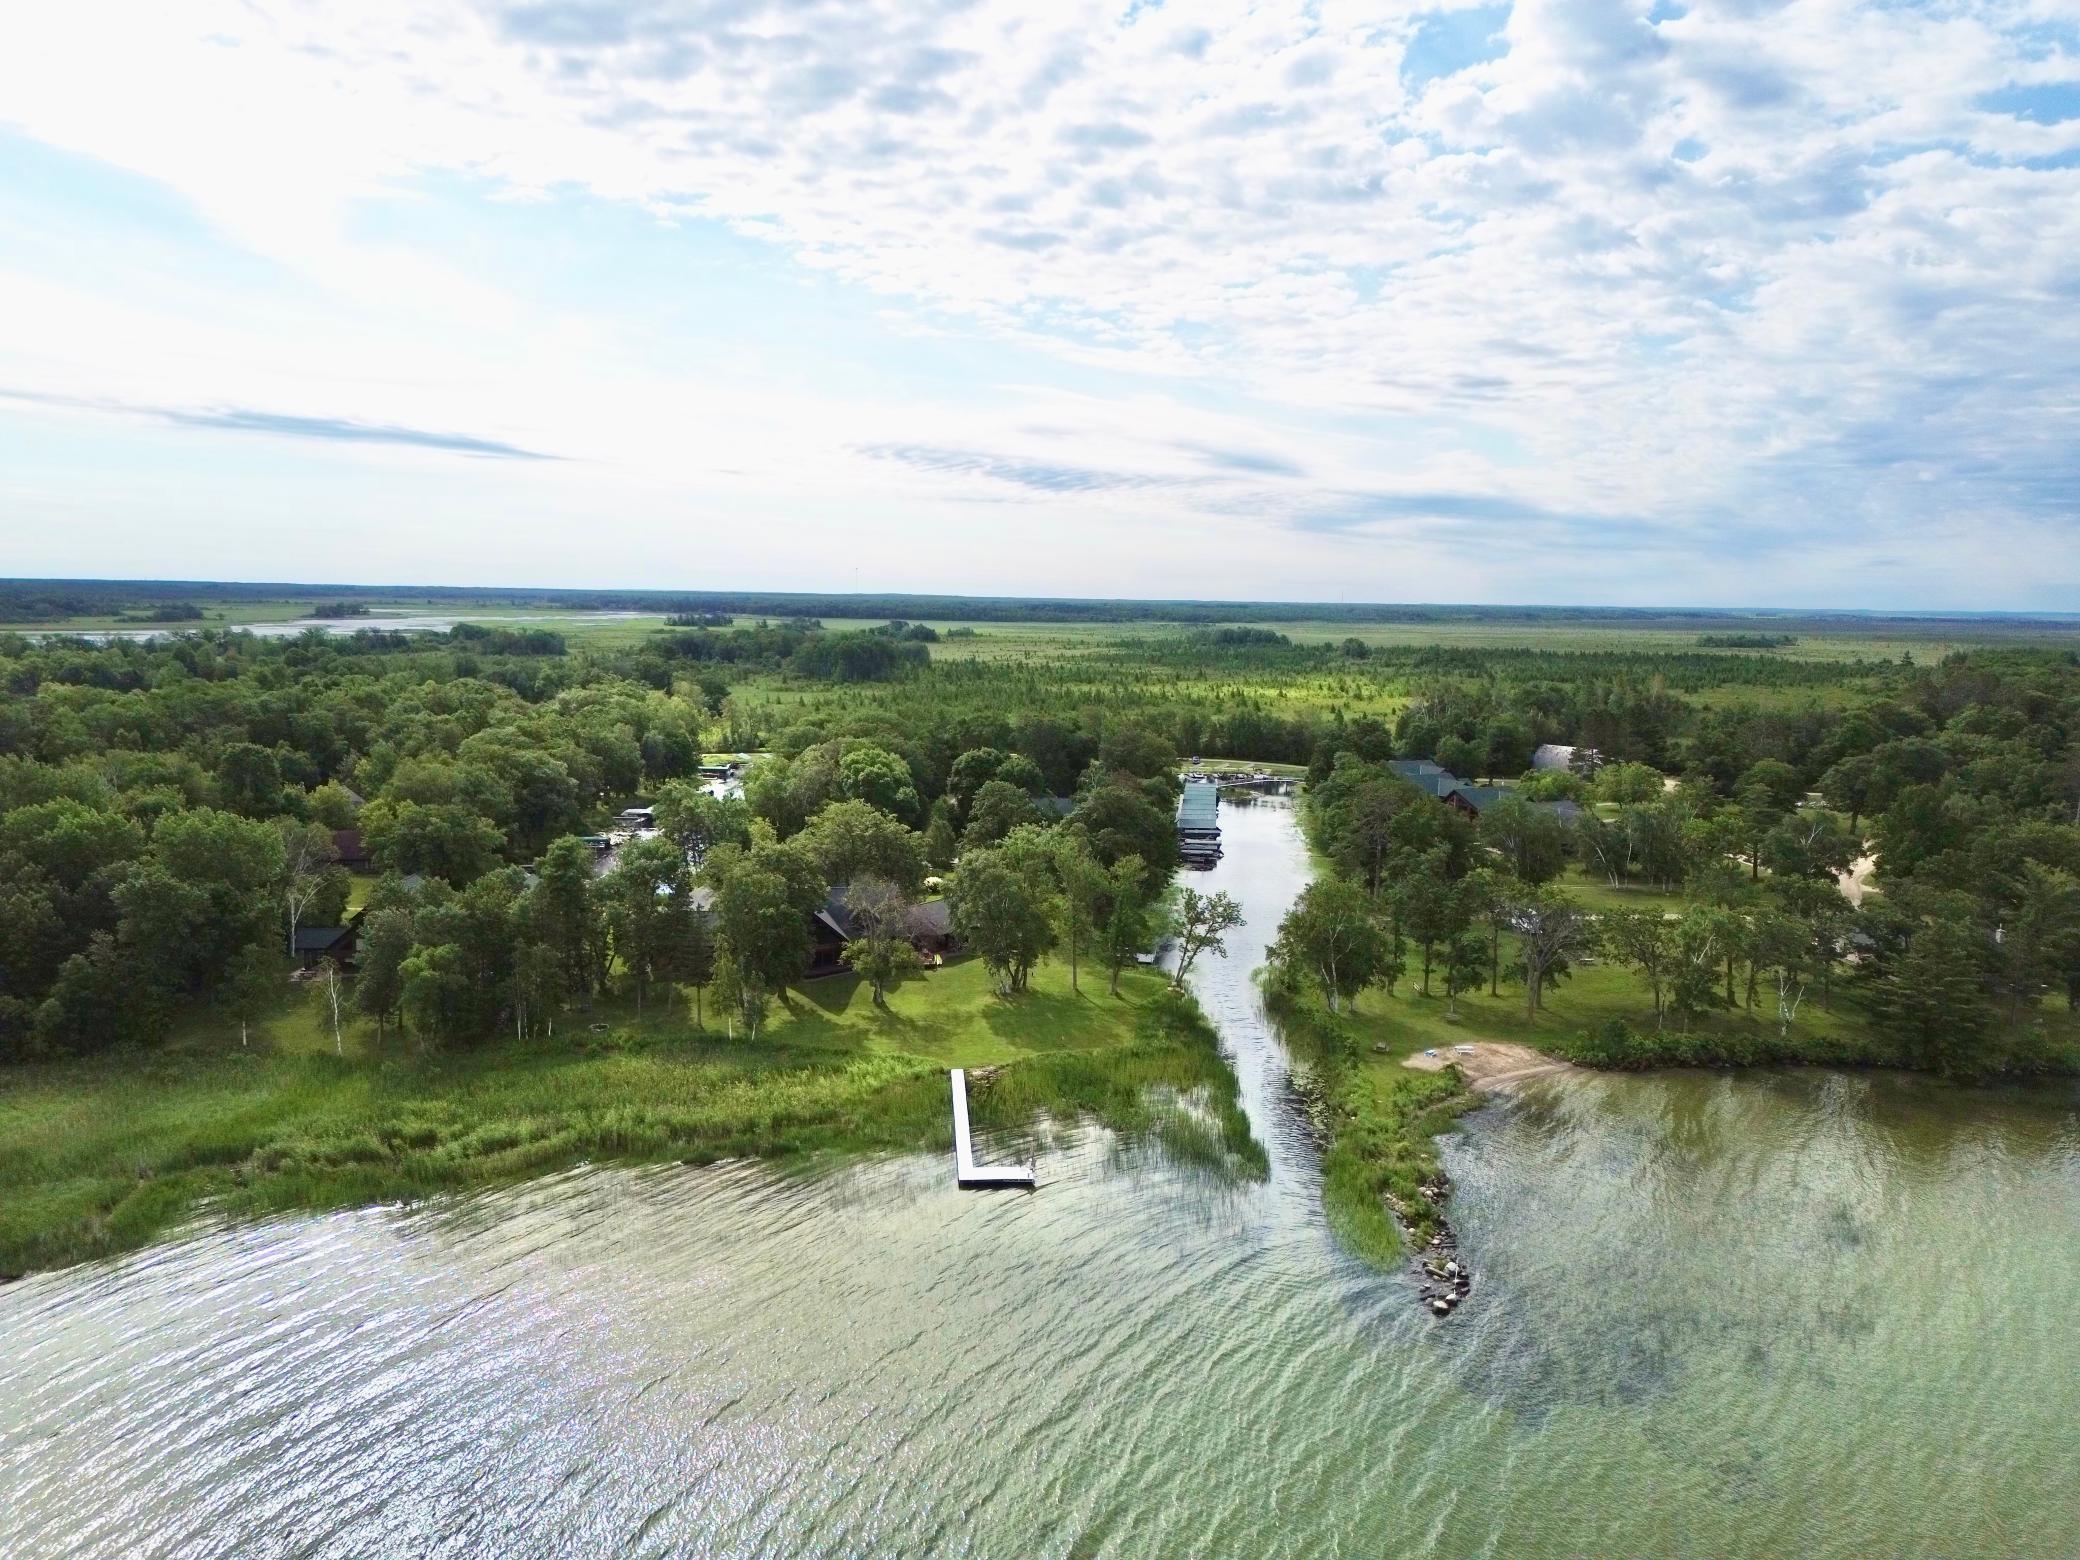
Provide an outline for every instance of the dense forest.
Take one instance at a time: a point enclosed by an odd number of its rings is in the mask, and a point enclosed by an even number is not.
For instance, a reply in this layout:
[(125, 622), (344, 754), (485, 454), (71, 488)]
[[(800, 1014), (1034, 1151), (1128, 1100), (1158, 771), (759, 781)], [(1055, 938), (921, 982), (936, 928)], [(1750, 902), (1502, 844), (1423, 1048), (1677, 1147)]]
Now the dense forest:
[[(742, 799), (714, 797), (697, 781), (705, 736), (756, 748), (766, 735), (723, 675), (818, 687), (916, 673), (928, 647), (906, 624), (847, 634), (764, 627), (663, 635), (637, 652), (577, 655), (544, 630), (461, 627), (443, 635), (386, 632), (273, 639), (217, 631), (143, 643), (0, 639), (0, 1052), (23, 1057), (159, 1041), (184, 1006), (207, 1000), (258, 1009), (279, 986), (299, 929), (339, 923), (356, 889), (340, 858), (346, 836), (382, 876), (366, 897), (352, 1004), (382, 1028), (399, 1021), (430, 1043), (550, 1025), (561, 1006), (615, 983), (641, 999), (655, 981), (716, 987), (749, 1028), (800, 973), (809, 918), (835, 884), (853, 887), (855, 921), (885, 921), (889, 935), (856, 935), (846, 957), (883, 986), (907, 959), (898, 929), (931, 868), (964, 858), (954, 917), (964, 940), (1015, 990), (1060, 934), (1053, 897), (1077, 907), (1070, 938), (1115, 926), (1113, 972), (1147, 940), (1141, 919), (1174, 867), (1175, 749), (1126, 721), (1089, 729), (917, 708), (903, 723), (838, 733), (803, 733), (749, 771)], [(597, 832), (624, 802), (654, 803), (659, 836), (627, 843), (612, 872), (596, 872)], [(696, 914), (695, 868), (712, 913)]]
[[(1574, 970), (1598, 963), (1632, 972), (1640, 999), (1635, 1016), (1559, 1042), (1578, 1059), (1615, 1067), (1673, 1061), (1888, 1060), (1964, 1075), (2072, 1067), (2070, 1024), (2053, 1028), (2046, 1005), (2080, 1006), (2080, 684), (2069, 657), (2009, 653), (1963, 656), (1895, 678), (1889, 696), (1830, 714), (1760, 715), (1656, 705), (1607, 729), (1611, 759), (1593, 774), (1543, 774), (1474, 820), (1437, 803), (1385, 763), (1390, 745), (1315, 757), (1306, 818), (1333, 871), (1309, 889), (1283, 929), (1275, 960), (1282, 977), (1319, 991), (1333, 1013), (1368, 987), (1437, 979), (1448, 994), (1513, 981), (1532, 1015)], [(1401, 751), (1488, 762), (1515, 756), (1529, 712), (1521, 695), (1494, 708), (1470, 694), (1412, 706), (1392, 736)], [(1640, 886), (1664, 896), (1638, 908), (1593, 909), (1555, 884), (1570, 867), (1615, 889)], [(1864, 1025), (1854, 1042), (1798, 1027), (1840, 1001), (1854, 1005)], [(1839, 879), (1868, 854), (1882, 873), (1882, 893), (1845, 898)], [(1571, 821), (1536, 807), (1534, 797), (1578, 802)], [(1712, 1022), (1726, 1013), (1756, 1020), (1742, 1027)]]
[[(1471, 972), (1478, 940), (1491, 984), (1515, 967), (1531, 1005), (1581, 960), (1622, 961), (1640, 973), (1642, 1040), (1607, 1037), (1610, 1060), (1665, 1055), (1708, 1009), (1754, 1010), (1774, 990), (1859, 1002), (1907, 1060), (1961, 1070), (2044, 1064), (2054, 1051), (2033, 1021), (2045, 996), (2079, 988), (2080, 684), (2070, 652), (1984, 651), (1926, 666), (1707, 653), (1299, 646), (1266, 629), (1208, 629), (1046, 653), (934, 655), (932, 630), (899, 619), (835, 633), (806, 618), (659, 631), (632, 648), (592, 650), (528, 626), (266, 638), (218, 629), (129, 643), (0, 635), (0, 1049), (13, 1056), (80, 1051), (163, 1036), (185, 1005), (278, 984), (296, 932), (365, 909), (360, 1011), (434, 1039), (549, 1024), (565, 1003), (612, 982), (640, 993), (655, 981), (719, 986), (750, 1023), (789, 979), (801, 917), (831, 886), (866, 878), (910, 900), (959, 854), (957, 889), (1008, 848), (995, 914), (1027, 925), (1001, 956), (1007, 984), (1065, 935), (1097, 941), (1119, 903), (1124, 940), (1176, 865), (1169, 812), (1181, 756), (1307, 765), (1316, 840), (1365, 900), (1386, 980), (1412, 948), (1428, 981)], [(1425, 757), (1460, 775), (1517, 778), (1550, 741), (1595, 750), (1598, 773), (1537, 773), (1476, 825), (1429, 804), (1382, 764)], [(1533, 935), (1562, 871), (1684, 894), (1674, 919), (1574, 916), (1548, 952)], [(654, 805), (662, 833), (637, 876), (592, 873), (584, 841), (631, 801)], [(715, 803), (695, 777), (705, 750), (761, 752), (736, 803)], [(1883, 893), (1852, 911), (1833, 880), (1868, 848), (1882, 863)], [(358, 885), (336, 861), (339, 832), (354, 831), (382, 882)], [(1038, 847), (1068, 817), (1073, 861)], [(1531, 804), (1559, 800), (1586, 808), (1569, 825)], [(699, 887), (718, 898), (715, 916), (690, 915)]]

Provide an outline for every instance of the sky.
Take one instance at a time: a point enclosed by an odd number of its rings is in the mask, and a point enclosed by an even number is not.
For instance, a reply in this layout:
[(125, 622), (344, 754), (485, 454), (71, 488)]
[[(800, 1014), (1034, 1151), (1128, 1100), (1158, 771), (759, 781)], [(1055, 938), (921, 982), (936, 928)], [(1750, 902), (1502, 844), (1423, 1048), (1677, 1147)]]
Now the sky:
[(1438, 7), (1322, 0), (350, 0), (69, 0), (13, 10), (0, 27), (0, 575), (917, 592), (1176, 598), (2080, 611), (2080, 0), (1864, 4), (1562, 0)]

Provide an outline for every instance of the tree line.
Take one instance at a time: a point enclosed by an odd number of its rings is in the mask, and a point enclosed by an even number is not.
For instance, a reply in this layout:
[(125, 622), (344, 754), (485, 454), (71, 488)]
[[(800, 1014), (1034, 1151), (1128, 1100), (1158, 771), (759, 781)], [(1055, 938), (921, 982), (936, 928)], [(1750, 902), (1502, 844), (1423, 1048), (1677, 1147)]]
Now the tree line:
[[(1379, 757), (1347, 752), (1316, 768), (1305, 807), (1310, 832), (1333, 869), (1308, 888), (1280, 930), (1272, 961), (1280, 980), (1317, 990), (1335, 1011), (1373, 985), (1391, 992), (1404, 980), (1448, 997), (1514, 982), (1530, 1015), (1586, 960), (1623, 966), (1636, 978), (1642, 1005), (1635, 1024), (1613, 1025), (1574, 1044), (1582, 1058), (1613, 1065), (1739, 1057), (1750, 1040), (1698, 1031), (1715, 1015), (1741, 1014), (1774, 1031), (1780, 1054), (1796, 1054), (1795, 1026), (1806, 1004), (1854, 1003), (1885, 1055), (1945, 1072), (1978, 1073), (2072, 1065), (2071, 1049), (2046, 1031), (2046, 1000), (2080, 1005), (2080, 770), (2073, 743), (2080, 707), (2071, 666), (1997, 656), (1956, 658), (1911, 681), (1909, 700), (1852, 714), (1793, 762), (1753, 756), (1724, 783), (1719, 762), (1699, 762), (1673, 789), (1647, 765), (1615, 764), (1590, 780), (1544, 776), (1545, 788), (1592, 803), (1571, 825), (1522, 795), (1488, 806), (1476, 823), (1396, 775)], [(1678, 908), (1592, 910), (1555, 885), (1571, 863), (1609, 882), (1679, 892)], [(1867, 852), (1880, 864), (1883, 891), (1852, 905), (1838, 878)]]

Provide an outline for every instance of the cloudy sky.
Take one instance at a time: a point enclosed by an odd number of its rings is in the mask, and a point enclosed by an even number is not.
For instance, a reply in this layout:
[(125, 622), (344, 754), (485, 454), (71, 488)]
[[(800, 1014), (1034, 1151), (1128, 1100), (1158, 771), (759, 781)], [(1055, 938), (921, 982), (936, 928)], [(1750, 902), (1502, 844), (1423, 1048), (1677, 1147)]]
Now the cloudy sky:
[(0, 573), (1306, 599), (2080, 609), (2080, 0), (1914, 4), (1534, 0), (1469, 6), (1154, 0), (69, 0), (13, 10), (0, 26)]

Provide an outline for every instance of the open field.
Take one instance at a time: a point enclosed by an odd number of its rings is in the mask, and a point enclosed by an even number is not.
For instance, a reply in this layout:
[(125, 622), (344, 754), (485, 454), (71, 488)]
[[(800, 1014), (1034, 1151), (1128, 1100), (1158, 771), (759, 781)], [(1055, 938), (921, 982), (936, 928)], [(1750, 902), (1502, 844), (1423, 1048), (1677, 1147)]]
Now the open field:
[[(1648, 610), (1618, 608), (1104, 600), (1036, 600), (935, 596), (586, 590), (326, 584), (250, 585), (192, 581), (0, 581), (0, 631), (178, 631), (183, 628), (279, 625), (307, 618), (318, 605), (346, 600), (367, 606), (370, 628), (403, 618), (532, 624), (570, 634), (577, 642), (629, 646), (661, 626), (668, 611), (717, 610), (744, 622), (795, 615), (816, 616), (833, 629), (870, 626), (897, 615), (946, 632), (972, 628), (975, 636), (941, 644), (936, 654), (994, 658), (1029, 653), (1072, 654), (1091, 646), (1223, 625), (1250, 625), (1286, 634), (1301, 644), (1359, 640), (1371, 646), (1481, 649), (1693, 651), (1704, 633), (1795, 635), (1796, 643), (1768, 654), (1805, 660), (1924, 659), (1988, 644), (2080, 644), (2080, 616), (1873, 614), (1824, 611)], [(139, 612), (164, 602), (191, 602), (203, 615), (196, 621), (155, 626), (137, 621)], [(75, 603), (86, 609), (54, 616), (52, 603)]]

